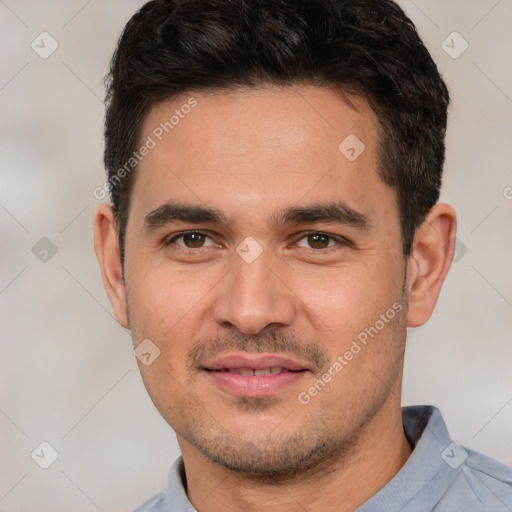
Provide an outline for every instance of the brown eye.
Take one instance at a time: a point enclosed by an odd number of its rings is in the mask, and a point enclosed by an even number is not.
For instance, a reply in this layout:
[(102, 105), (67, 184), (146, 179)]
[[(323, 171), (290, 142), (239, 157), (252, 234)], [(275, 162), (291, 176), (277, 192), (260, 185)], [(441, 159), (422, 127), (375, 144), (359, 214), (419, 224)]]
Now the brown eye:
[(323, 249), (328, 247), (331, 237), (323, 234), (317, 233), (319, 234), (311, 234), (307, 236), (307, 241), (310, 247), (314, 249)]
[(172, 237), (165, 245), (167, 246), (176, 245), (181, 247), (185, 249), (194, 249), (205, 248), (210, 247), (216, 245), (206, 233), (191, 231), (188, 232), (183, 232)]
[(198, 233), (188, 233), (183, 235), (182, 234), (183, 241), (185, 246), (189, 248), (199, 248), (204, 246), (206, 235)]
[(327, 253), (331, 250), (340, 249), (343, 247), (348, 245), (347, 241), (341, 237), (331, 235), (321, 232), (310, 232), (303, 235), (296, 244), (299, 247), (315, 251), (319, 254)]

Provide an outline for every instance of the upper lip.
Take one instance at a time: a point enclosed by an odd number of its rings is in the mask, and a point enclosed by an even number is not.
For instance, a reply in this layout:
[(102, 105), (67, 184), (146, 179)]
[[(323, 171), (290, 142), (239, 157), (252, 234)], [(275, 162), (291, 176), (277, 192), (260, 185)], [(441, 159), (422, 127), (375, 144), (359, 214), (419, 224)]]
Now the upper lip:
[(307, 365), (283, 355), (276, 354), (246, 353), (237, 352), (223, 355), (210, 360), (205, 363), (202, 368), (208, 370), (217, 370), (239, 368), (260, 370), (272, 367), (279, 367), (293, 371), (308, 370)]

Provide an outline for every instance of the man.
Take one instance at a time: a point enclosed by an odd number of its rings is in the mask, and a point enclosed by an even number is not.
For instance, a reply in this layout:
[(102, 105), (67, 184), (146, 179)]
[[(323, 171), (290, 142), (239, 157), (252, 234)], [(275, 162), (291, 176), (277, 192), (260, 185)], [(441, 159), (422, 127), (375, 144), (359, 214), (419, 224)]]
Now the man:
[(126, 26), (115, 53), (108, 82), (105, 152), (112, 204), (99, 206), (95, 222), (95, 245), (105, 285), (118, 322), (131, 330), (143, 381), (157, 409), (176, 433), (182, 454), (170, 470), (168, 488), (136, 511), (275, 511), (512, 511), (512, 469), (451, 441), (439, 410), (431, 406), (401, 407), (400, 398), (406, 328), (420, 326), (430, 318), (453, 256), (457, 217), (451, 206), (439, 202), (449, 93), (412, 23), (391, 0), (156, 0), (145, 4)]

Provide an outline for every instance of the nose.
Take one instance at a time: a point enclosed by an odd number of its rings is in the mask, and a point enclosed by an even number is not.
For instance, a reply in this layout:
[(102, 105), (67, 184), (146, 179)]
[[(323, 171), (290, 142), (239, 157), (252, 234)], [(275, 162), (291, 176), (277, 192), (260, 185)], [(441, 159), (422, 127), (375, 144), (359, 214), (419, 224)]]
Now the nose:
[(279, 275), (278, 266), (274, 265), (263, 254), (256, 260), (249, 264), (235, 254), (232, 268), (218, 288), (218, 294), (214, 306), (213, 313), (216, 323), (223, 328), (231, 329), (235, 328), (246, 334), (257, 334), (269, 327), (276, 328), (291, 325), (295, 317), (297, 309), (292, 292)]

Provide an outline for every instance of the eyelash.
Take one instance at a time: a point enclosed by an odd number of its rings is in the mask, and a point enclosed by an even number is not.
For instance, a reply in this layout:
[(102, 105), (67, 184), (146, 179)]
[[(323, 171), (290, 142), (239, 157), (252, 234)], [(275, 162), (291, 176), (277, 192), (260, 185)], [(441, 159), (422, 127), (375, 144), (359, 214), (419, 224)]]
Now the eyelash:
[[(301, 247), (305, 249), (317, 254), (330, 252), (340, 246), (349, 246), (350, 242), (342, 237), (338, 237), (319, 231), (309, 231), (304, 233), (303, 233), (296, 243), (311, 235), (319, 235), (327, 237), (331, 240), (334, 240), (337, 244), (333, 246), (329, 246), (322, 249), (307, 248)], [(205, 236), (211, 238), (208, 234), (202, 231), (188, 230), (176, 234), (164, 242), (164, 246), (167, 247), (174, 243), (177, 240), (188, 234), (196, 234)], [(189, 248), (178, 244), (179, 249), (192, 253), (197, 253), (210, 247)]]

